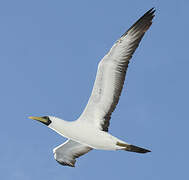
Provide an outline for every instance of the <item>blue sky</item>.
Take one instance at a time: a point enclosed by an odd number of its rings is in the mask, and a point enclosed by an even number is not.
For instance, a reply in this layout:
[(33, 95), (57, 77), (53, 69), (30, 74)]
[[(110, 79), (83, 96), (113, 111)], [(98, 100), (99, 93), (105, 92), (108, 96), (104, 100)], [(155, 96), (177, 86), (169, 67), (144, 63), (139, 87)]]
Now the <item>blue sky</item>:
[[(188, 46), (188, 34), (189, 30), (188, 11), (189, 2), (185, 0), (169, 0), (165, 1), (151, 0), (140, 1), (135, 0), (129, 1), (122, 0), (112, 1), (92, 1), (82, 0), (78, 1), (20, 0), (15, 1), (11, 0), (5, 1), (1, 0), (0, 5), (0, 75), (1, 87), (0, 91), (1, 123), (0, 129), (1, 143), (0, 152), (1, 156), (0, 171), (0, 178), (8, 180), (21, 180), (44, 179), (48, 180), (101, 179), (151, 179), (155, 180), (164, 179), (188, 179), (188, 153), (189, 149), (188, 136), (189, 119), (188, 110), (189, 90), (188, 79), (189, 75)], [(43, 125), (27, 118), (31, 115), (53, 115), (68, 120), (75, 120), (82, 112), (89, 98), (95, 77), (98, 63), (117, 39), (142, 15), (152, 7), (157, 7), (156, 16), (152, 26), (143, 39), (130, 64), (121, 98), (116, 110), (113, 114), (110, 127), (110, 133), (130, 143), (151, 149), (153, 153), (143, 154), (138, 154), (121, 151), (115, 152), (94, 150), (77, 160), (76, 168), (63, 167), (56, 162), (53, 157), (52, 149), (66, 140)]]

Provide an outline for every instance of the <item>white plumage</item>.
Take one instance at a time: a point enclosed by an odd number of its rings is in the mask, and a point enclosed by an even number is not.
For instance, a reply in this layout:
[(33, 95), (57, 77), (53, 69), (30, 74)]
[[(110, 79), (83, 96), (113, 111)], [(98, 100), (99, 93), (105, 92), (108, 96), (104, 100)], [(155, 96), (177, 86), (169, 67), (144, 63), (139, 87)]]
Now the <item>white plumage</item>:
[(112, 150), (119, 150), (119, 149), (141, 153), (151, 152), (150, 151), (127, 143), (115, 137), (108, 133), (109, 122), (111, 115), (115, 108), (119, 100), (120, 95), (122, 90), (125, 78), (127, 68), (130, 60), (134, 52), (138, 46), (143, 36), (148, 29), (151, 25), (155, 10), (152, 8), (147, 12), (127, 31), (126, 31), (99, 63), (96, 78), (92, 92), (87, 105), (81, 116), (80, 116), (78, 120), (70, 122), (54, 117), (50, 116), (38, 117), (29, 117), (32, 119), (38, 120), (45, 124), (50, 128), (68, 139), (67, 141), (53, 150), (55, 159), (62, 165), (74, 166), (76, 161), (75, 159), (80, 156), (88, 152), (93, 149)]

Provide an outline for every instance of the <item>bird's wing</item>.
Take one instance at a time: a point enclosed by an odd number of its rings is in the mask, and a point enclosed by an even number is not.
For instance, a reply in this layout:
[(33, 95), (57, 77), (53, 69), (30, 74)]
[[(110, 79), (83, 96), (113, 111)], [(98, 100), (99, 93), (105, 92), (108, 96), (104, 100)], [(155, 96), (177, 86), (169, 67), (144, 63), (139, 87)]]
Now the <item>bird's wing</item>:
[(134, 24), (129, 28), (113, 46), (104, 58), (99, 62), (98, 67), (96, 78), (92, 92), (87, 105), (85, 109), (79, 119), (83, 121), (84, 120), (89, 121), (93, 121), (92, 123), (99, 128), (104, 131), (108, 131), (109, 122), (111, 115), (115, 108), (119, 100), (120, 95), (122, 90), (125, 78), (126, 71), (130, 60), (132, 56), (139, 44), (143, 36), (148, 29), (151, 25), (155, 10), (152, 8), (147, 12)]
[(81, 144), (72, 140), (68, 139), (66, 142), (60, 145), (53, 149), (54, 157), (57, 162), (61, 164), (61, 165), (74, 167), (75, 166), (76, 158), (77, 158), (89, 152), (92, 148)]

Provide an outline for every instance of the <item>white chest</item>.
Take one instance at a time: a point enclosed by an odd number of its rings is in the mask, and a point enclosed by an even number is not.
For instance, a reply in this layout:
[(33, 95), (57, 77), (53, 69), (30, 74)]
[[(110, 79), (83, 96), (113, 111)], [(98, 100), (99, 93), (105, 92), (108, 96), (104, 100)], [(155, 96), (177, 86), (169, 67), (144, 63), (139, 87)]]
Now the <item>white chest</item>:
[(55, 127), (55, 125), (50, 127), (58, 133), (65, 137), (73, 140), (91, 147), (95, 149), (116, 150), (116, 146), (117, 138), (114, 137), (108, 133), (95, 128), (90, 124), (86, 123), (83, 123), (75, 121), (76, 122), (57, 123)]

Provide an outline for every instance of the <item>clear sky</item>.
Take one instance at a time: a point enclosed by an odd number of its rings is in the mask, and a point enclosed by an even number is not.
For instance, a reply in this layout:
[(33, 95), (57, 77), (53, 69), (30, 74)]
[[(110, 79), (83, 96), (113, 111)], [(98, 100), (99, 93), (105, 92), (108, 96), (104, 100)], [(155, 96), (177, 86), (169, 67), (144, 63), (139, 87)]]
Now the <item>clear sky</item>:
[[(108, 0), (97, 0), (93, 1), (81, 0), (77, 1), (23, 0), (0, 0), (0, 107), (1, 117), (0, 134), (1, 140), (0, 157), (0, 179), (13, 180), (28, 180), (39, 179), (54, 180), (113, 179), (127, 179), (134, 180), (143, 179), (157, 180), (168, 179), (175, 180), (188, 178), (189, 145), (188, 141), (189, 133), (189, 94), (189, 76), (188, 37), (189, 27), (188, 15), (189, 0), (168, 0), (164, 1), (152, 0)], [(107, 52), (118, 38), (141, 16), (152, 7), (156, 7), (156, 14), (153, 25), (145, 35), (130, 64), (121, 98), (116, 110), (111, 117), (110, 133), (130, 143), (151, 149), (153, 153), (143, 154), (138, 154), (121, 151), (116, 152), (95, 150), (77, 159), (76, 168), (62, 167), (54, 160), (52, 149), (67, 140), (42, 124), (38, 123), (27, 118), (29, 116), (53, 115), (68, 120), (76, 120), (83, 110), (89, 98), (95, 77), (98, 62)]]

